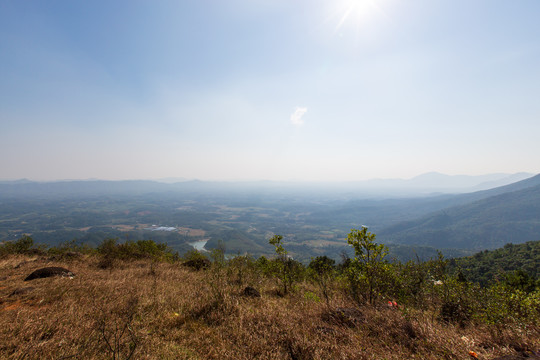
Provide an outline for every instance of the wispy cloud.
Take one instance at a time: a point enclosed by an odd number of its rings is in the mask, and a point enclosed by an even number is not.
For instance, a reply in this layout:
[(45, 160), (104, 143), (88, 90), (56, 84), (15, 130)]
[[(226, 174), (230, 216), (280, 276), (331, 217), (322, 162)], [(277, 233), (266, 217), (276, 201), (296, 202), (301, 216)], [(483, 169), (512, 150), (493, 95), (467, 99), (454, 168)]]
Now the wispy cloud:
[(291, 114), (290, 119), (291, 123), (296, 126), (302, 126), (304, 123), (303, 117), (306, 112), (307, 112), (307, 108), (305, 107), (296, 107), (294, 112)]

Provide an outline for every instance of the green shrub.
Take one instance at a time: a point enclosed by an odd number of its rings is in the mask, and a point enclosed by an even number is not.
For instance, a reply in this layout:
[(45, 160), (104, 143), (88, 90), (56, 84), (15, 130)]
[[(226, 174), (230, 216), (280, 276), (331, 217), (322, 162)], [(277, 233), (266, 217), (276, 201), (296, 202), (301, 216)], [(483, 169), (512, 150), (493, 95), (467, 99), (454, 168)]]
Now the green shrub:
[(182, 259), (185, 261), (196, 260), (201, 260), (203, 259), (208, 260), (206, 256), (204, 254), (197, 250), (193, 249), (185, 253), (182, 257)]
[(268, 262), (268, 266), (271, 273), (280, 281), (282, 288), (282, 294), (285, 295), (290, 291), (294, 283), (300, 280), (303, 274), (303, 265), (299, 262), (291, 258), (287, 255), (287, 251), (283, 248), (282, 243), (283, 236), (279, 235), (274, 235), (269, 241), (269, 243), (275, 246), (275, 250), (278, 257)]
[(16, 241), (7, 241), (0, 245), (0, 255), (4, 256), (11, 254), (40, 254), (44, 252), (46, 246), (35, 246), (34, 241), (29, 235), (24, 235)]
[(534, 278), (524, 271), (520, 269), (507, 273), (504, 278), (504, 282), (509, 288), (522, 291), (526, 293), (530, 293), (535, 291), (537, 283)]
[(540, 290), (528, 293), (518, 289), (514, 289), (503, 283), (496, 283), (489, 288), (484, 290), (485, 294), (481, 309), (476, 316), (481, 320), (491, 325), (504, 324), (515, 324), (521, 326), (531, 324), (540, 324)]
[(308, 266), (308, 272), (309, 276), (318, 286), (328, 306), (329, 305), (330, 297), (330, 288), (332, 280), (335, 276), (336, 269), (335, 266), (335, 260), (332, 259), (326, 256), (318, 256), (312, 260)]
[(384, 287), (385, 282), (388, 277), (389, 265), (384, 259), (388, 253), (388, 249), (385, 245), (375, 243), (375, 235), (367, 231), (367, 227), (362, 227), (362, 230), (352, 229), (347, 238), (348, 244), (354, 247), (355, 257), (350, 263), (347, 269), (348, 276), (353, 296), (357, 302), (361, 298), (365, 299), (368, 303), (373, 304), (377, 298), (381, 295), (381, 291)]
[(459, 324), (461, 327), (467, 325), (473, 318), (474, 314), (477, 314), (480, 309), (480, 305), (485, 296), (478, 284), (470, 283), (457, 274), (452, 277), (444, 280), (443, 284), (436, 288), (441, 299), (441, 304), (439, 312), (440, 319), (444, 321)]
[(247, 283), (247, 284), (252, 285), (259, 274), (258, 275), (259, 270), (253, 258), (249, 255), (242, 255), (240, 256), (236, 256), (229, 260), (228, 259), (227, 267), (228, 277), (234, 281), (238, 285), (242, 286)]
[(152, 240), (127, 241), (123, 243), (118, 243), (118, 238), (109, 238), (104, 240), (97, 248), (97, 252), (105, 258), (114, 259), (127, 260), (148, 258), (163, 261), (174, 261), (178, 259), (178, 255), (171, 250), (165, 243), (157, 243)]
[(78, 244), (76, 239), (64, 242), (57, 246), (50, 247), (47, 251), (49, 255), (57, 255), (62, 256), (71, 253), (87, 253), (85, 254), (91, 253), (95, 250), (91, 248), (91, 247), (85, 244)]

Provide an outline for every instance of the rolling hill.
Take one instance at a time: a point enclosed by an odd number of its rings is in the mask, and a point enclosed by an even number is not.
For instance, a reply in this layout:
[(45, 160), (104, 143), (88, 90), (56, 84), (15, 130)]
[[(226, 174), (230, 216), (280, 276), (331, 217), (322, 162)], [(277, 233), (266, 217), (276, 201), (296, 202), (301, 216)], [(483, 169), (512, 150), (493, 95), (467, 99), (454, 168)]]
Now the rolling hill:
[(520, 243), (540, 239), (540, 176), (538, 175), (529, 179), (516, 183), (498, 188), (462, 196), (460, 200), (468, 199), (470, 202), (449, 207), (432, 213), (411, 221), (402, 222), (393, 226), (383, 229), (377, 234), (383, 242), (413, 245), (427, 245), (442, 248), (487, 249), (500, 247), (507, 243)]

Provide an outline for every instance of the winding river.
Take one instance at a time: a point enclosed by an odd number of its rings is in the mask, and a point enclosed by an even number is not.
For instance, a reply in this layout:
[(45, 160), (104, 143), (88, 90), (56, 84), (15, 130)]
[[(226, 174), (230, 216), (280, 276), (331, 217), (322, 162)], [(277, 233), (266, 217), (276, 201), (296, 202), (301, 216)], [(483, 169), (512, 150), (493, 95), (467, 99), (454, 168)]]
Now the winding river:
[(207, 251), (204, 247), (208, 241), (210, 239), (203, 239), (201, 240), (189, 243), (188, 244), (192, 246), (195, 250), (202, 251)]

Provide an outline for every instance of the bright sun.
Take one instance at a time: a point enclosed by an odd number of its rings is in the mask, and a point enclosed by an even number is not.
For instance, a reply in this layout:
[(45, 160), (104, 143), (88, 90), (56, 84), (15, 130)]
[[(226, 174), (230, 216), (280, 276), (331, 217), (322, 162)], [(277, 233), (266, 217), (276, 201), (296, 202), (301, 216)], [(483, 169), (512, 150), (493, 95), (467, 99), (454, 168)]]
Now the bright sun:
[(336, 17), (340, 17), (335, 31), (339, 30), (348, 24), (358, 26), (366, 21), (374, 12), (382, 12), (375, 0), (342, 0), (336, 2), (338, 7), (336, 11)]

